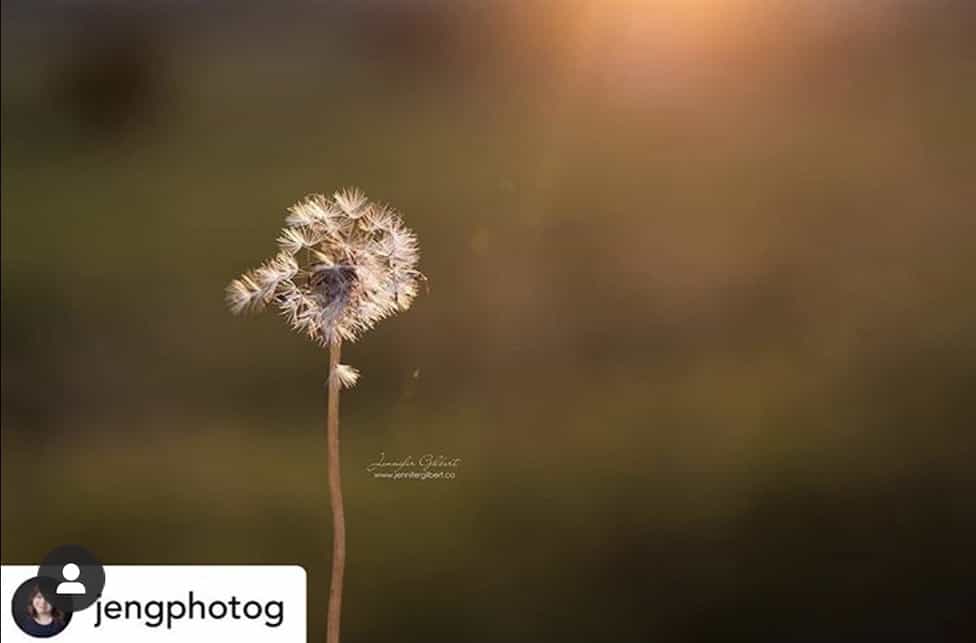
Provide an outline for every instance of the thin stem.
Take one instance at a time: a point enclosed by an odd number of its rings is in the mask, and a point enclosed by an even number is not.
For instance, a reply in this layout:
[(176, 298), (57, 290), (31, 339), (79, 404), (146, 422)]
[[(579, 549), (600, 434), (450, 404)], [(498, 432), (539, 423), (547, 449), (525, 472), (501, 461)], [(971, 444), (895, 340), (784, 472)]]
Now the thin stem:
[(344, 507), (341, 485), (338, 425), (340, 383), (335, 374), (340, 360), (341, 342), (340, 338), (334, 338), (330, 345), (327, 412), (327, 446), (329, 490), (333, 521), (333, 548), (331, 582), (329, 597), (326, 643), (339, 643), (341, 610), (344, 570), (346, 557)]

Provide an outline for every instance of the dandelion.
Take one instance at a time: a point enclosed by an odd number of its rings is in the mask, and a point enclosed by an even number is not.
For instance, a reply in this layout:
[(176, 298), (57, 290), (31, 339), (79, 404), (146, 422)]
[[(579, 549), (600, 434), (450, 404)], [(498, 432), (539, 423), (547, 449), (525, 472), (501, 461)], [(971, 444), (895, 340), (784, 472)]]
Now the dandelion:
[(261, 311), (273, 303), (290, 327), (329, 351), (327, 416), (326, 421), (330, 500), (333, 516), (333, 555), (327, 626), (327, 643), (338, 643), (345, 558), (345, 526), (339, 462), (338, 427), (338, 398), (340, 389), (355, 386), (360, 371), (340, 362), (342, 341), (355, 341), (381, 320), (409, 308), (418, 292), (419, 281), (425, 278), (416, 268), (420, 252), (415, 234), (403, 225), (400, 215), (387, 206), (371, 202), (361, 190), (353, 188), (337, 191), (330, 198), (320, 194), (309, 195), (288, 209), (284, 228), (277, 239), (279, 252), (265, 263), (234, 280), (226, 287), (225, 301), (233, 314)]

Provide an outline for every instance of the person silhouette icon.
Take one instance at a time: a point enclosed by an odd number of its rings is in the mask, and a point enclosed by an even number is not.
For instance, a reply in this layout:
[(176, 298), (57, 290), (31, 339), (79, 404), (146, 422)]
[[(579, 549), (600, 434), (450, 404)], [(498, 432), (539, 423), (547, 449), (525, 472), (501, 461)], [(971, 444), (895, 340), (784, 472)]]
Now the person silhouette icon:
[(91, 552), (78, 545), (63, 545), (48, 552), (38, 568), (37, 577), (47, 580), (39, 586), (44, 598), (53, 606), (65, 613), (82, 611), (92, 606), (99, 598), (105, 585), (105, 570), (101, 563)]
[(66, 581), (59, 583), (56, 589), (56, 593), (60, 595), (82, 595), (86, 593), (86, 589), (83, 583), (78, 581), (80, 574), (80, 567), (74, 563), (66, 563), (62, 569), (62, 574)]

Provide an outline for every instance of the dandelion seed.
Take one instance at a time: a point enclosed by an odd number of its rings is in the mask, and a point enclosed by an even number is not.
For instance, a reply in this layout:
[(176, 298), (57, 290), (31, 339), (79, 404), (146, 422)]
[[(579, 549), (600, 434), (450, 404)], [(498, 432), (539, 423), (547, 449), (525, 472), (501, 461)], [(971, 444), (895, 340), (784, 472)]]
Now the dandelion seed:
[(338, 364), (331, 377), (336, 378), (343, 388), (352, 388), (357, 382), (360, 374), (358, 370), (346, 364)]
[(292, 255), (295, 255), (306, 247), (312, 245), (306, 235), (303, 228), (297, 228), (289, 227), (283, 229), (277, 241), (282, 250)]
[(312, 250), (312, 256), (316, 259), (315, 263), (311, 264), (311, 268), (314, 272), (316, 266), (323, 267), (331, 267), (335, 266), (335, 262), (333, 261), (332, 257), (318, 250)]
[(311, 202), (311, 198), (309, 198), (294, 205), (288, 210), (289, 214), (287, 215), (285, 220), (287, 225), (292, 227), (313, 226), (317, 221), (317, 214)]
[(257, 307), (260, 302), (258, 297), (259, 291), (258, 287), (253, 282), (248, 275), (243, 275), (242, 277), (231, 282), (226, 289), (226, 295), (225, 299), (231, 311), (235, 314), (241, 314), (249, 309)]
[(366, 196), (357, 188), (339, 190), (333, 196), (335, 204), (340, 208), (343, 213), (349, 217), (357, 219), (367, 212), (364, 206), (368, 203)]

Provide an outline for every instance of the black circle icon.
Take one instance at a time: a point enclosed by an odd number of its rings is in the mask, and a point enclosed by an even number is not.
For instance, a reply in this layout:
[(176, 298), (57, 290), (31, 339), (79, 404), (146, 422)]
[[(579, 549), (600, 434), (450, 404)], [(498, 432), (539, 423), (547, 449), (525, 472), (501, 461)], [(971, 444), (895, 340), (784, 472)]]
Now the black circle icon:
[(101, 594), (105, 583), (105, 574), (103, 566), (89, 551), (78, 545), (64, 545), (53, 550), (46, 555), (38, 569), (38, 576), (53, 580), (54, 582), (42, 584), (40, 589), (44, 597), (53, 605), (65, 613), (69, 613), (86, 609), (96, 601)]
[(64, 611), (47, 601), (44, 594), (45, 590), (56, 590), (56, 581), (50, 578), (42, 577), (34, 577), (23, 582), (14, 593), (11, 605), (12, 614), (15, 622), (19, 629), (30, 636), (37, 638), (49, 638), (55, 636), (66, 629), (72, 617), (72, 613)]

